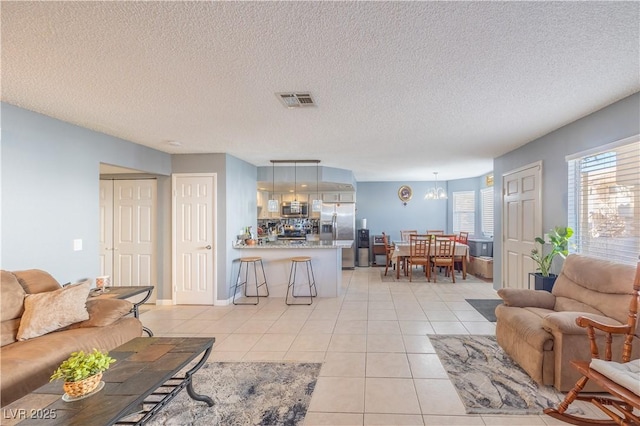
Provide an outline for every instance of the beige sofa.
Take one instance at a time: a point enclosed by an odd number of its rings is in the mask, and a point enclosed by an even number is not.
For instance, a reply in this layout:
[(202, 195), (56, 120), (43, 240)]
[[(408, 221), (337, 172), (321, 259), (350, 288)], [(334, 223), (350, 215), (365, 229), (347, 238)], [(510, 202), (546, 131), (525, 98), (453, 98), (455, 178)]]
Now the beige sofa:
[[(635, 267), (573, 254), (568, 256), (551, 292), (536, 290), (505, 288), (497, 291), (504, 302), (496, 308), (496, 337), (500, 346), (538, 383), (552, 386), (561, 391), (569, 391), (580, 376), (568, 363), (574, 359), (589, 360), (591, 352), (585, 329), (576, 325), (575, 320), (578, 316), (587, 316), (607, 324), (619, 325), (626, 324), (635, 273)], [(633, 346), (632, 359), (640, 357), (640, 321)], [(622, 340), (615, 342), (624, 336), (614, 336), (614, 348), (622, 350)], [(589, 381), (584, 391), (597, 391), (598, 387)]]
[(1, 322), (0, 379), (1, 407), (9, 404), (48, 382), (55, 368), (74, 351), (98, 349), (108, 351), (142, 334), (142, 325), (138, 319), (128, 316), (132, 306), (129, 301), (112, 299), (87, 299), (90, 282), (63, 287), (49, 274), (39, 269), (13, 272), (2, 271), (0, 279), (0, 318)]

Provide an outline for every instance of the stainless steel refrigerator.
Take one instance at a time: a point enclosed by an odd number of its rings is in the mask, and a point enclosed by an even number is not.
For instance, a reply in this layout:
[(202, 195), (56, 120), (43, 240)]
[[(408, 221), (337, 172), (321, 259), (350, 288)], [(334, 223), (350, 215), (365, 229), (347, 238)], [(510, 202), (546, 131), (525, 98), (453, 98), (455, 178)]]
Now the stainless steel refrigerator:
[(348, 240), (353, 242), (352, 248), (342, 248), (342, 269), (353, 269), (355, 266), (355, 255), (356, 251), (355, 236), (355, 203), (323, 203), (322, 208), (320, 222), (320, 239), (325, 241)]

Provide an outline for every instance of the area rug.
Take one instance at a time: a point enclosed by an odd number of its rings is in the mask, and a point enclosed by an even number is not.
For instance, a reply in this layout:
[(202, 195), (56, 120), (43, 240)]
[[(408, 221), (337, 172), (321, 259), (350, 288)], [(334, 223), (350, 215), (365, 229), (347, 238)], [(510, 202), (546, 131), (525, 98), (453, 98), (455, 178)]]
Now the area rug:
[[(309, 405), (322, 364), (317, 363), (257, 362), (212, 362), (204, 365), (193, 377), (193, 386), (196, 393), (209, 396), (214, 400), (214, 406), (208, 407), (205, 403), (192, 400), (184, 389), (147, 424), (154, 425), (218, 425), (223, 426), (256, 425), (302, 425)], [(126, 420), (132, 420), (136, 416), (131, 416)]]
[[(512, 414), (516, 415), (541, 414), (545, 408), (556, 407), (564, 399), (564, 395), (550, 386), (542, 386), (533, 381), (498, 345), (494, 336), (462, 335), (428, 335), (429, 339), (456, 389), (468, 414)], [(577, 410), (573, 413), (584, 414)]]
[(472, 306), (490, 322), (496, 322), (495, 309), (498, 305), (502, 304), (502, 299), (465, 299), (467, 303), (468, 303)]
[[(409, 275), (405, 276), (401, 270), (400, 278), (396, 279), (396, 270), (389, 269), (386, 276), (384, 274), (384, 268), (381, 268), (381, 282), (404, 282), (409, 283)], [(461, 283), (486, 283), (486, 281), (467, 273), (467, 279), (463, 280), (460, 272), (456, 272), (456, 284)], [(425, 275), (423, 271), (418, 269), (413, 274), (413, 283), (427, 283)], [(440, 273), (437, 278), (437, 284), (451, 284), (452, 282), (450, 277), (446, 277)]]

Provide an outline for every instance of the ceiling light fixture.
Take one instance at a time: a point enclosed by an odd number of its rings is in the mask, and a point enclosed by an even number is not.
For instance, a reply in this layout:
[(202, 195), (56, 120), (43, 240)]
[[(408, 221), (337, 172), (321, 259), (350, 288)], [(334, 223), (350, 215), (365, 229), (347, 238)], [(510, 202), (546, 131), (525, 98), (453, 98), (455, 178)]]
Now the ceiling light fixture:
[(294, 161), (294, 200), (290, 203), (290, 207), (291, 213), (298, 214), (300, 213), (300, 203), (297, 199), (297, 162)]
[(317, 198), (312, 201), (312, 211), (315, 212), (321, 212), (322, 208), (322, 201), (319, 197), (318, 187), (319, 175), (319, 161), (320, 163), (319, 159), (316, 164), (316, 197)]
[(275, 164), (276, 163), (272, 162), (272, 192), (271, 197), (268, 201), (268, 212), (274, 213), (278, 212), (279, 208), (277, 199), (275, 199)]
[(432, 188), (428, 191), (427, 192), (424, 198), (430, 200), (447, 199), (448, 197), (447, 193), (442, 187), (438, 187), (438, 180), (437, 178), (438, 172), (433, 172), (435, 176), (435, 179), (434, 188)]

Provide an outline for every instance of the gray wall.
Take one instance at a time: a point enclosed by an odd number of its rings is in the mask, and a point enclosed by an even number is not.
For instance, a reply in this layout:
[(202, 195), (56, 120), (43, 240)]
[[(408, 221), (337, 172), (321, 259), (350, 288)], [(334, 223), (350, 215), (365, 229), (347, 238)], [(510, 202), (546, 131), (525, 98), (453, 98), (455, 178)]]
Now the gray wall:
[(257, 206), (256, 187), (257, 167), (227, 154), (186, 154), (184, 155), (173, 155), (172, 162), (173, 173), (217, 173), (217, 229), (216, 242), (218, 250), (216, 278), (218, 283), (217, 298), (222, 299), (228, 298), (232, 274), (232, 263), (235, 258), (236, 251), (232, 249), (232, 243), (241, 228), (248, 226), (254, 226), (257, 222)]
[(567, 186), (568, 174), (565, 156), (608, 144), (640, 133), (640, 94), (636, 93), (611, 105), (531, 142), (494, 160), (495, 189), (494, 198), (495, 202), (494, 271), (494, 288), (502, 287), (501, 263), (502, 237), (501, 227), (502, 219), (501, 208), (502, 176), (507, 172), (542, 159), (542, 212), (543, 232), (557, 226), (566, 226), (568, 218), (568, 193)]
[[(170, 155), (19, 108), (2, 102), (1, 189), (2, 250), (0, 264), (3, 269), (14, 270), (37, 268), (48, 271), (60, 282), (64, 283), (99, 275), (98, 231), (99, 227), (99, 168), (101, 162), (140, 170), (157, 175), (169, 176), (171, 169)], [(73, 239), (83, 239), (83, 251), (73, 251)], [(159, 280), (165, 279), (159, 270)]]

